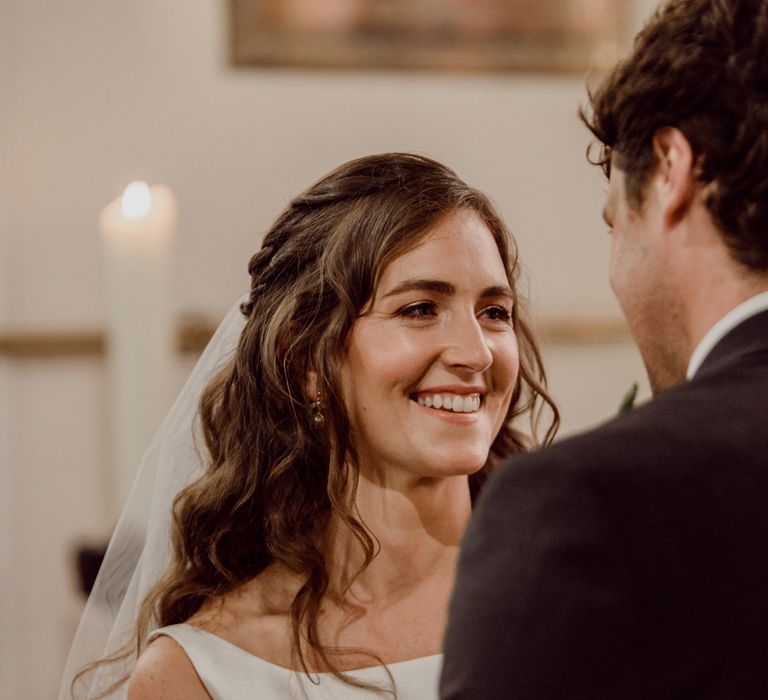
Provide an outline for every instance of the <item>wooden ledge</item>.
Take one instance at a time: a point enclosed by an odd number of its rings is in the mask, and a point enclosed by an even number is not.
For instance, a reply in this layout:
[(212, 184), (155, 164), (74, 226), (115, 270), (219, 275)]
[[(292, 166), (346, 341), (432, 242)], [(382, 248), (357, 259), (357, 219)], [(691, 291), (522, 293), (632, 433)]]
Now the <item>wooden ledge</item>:
[[(13, 358), (38, 358), (43, 359), (59, 357), (99, 357), (105, 354), (107, 343), (104, 331), (89, 329), (71, 331), (46, 331), (10, 330), (0, 333), (0, 357)], [(184, 354), (199, 354), (209, 341), (216, 327), (214, 323), (205, 321), (193, 321), (180, 324), (177, 331), (176, 346), (178, 352)]]
[(631, 340), (631, 333), (623, 317), (580, 312), (567, 315), (552, 317), (544, 317), (534, 326), (542, 343), (559, 344), (575, 343), (579, 344), (624, 342)]
[(0, 334), (0, 355), (13, 358), (69, 356), (91, 356), (103, 354), (106, 346), (104, 335), (97, 331), (64, 331), (60, 332), (50, 331), (37, 332), (31, 331), (6, 331)]

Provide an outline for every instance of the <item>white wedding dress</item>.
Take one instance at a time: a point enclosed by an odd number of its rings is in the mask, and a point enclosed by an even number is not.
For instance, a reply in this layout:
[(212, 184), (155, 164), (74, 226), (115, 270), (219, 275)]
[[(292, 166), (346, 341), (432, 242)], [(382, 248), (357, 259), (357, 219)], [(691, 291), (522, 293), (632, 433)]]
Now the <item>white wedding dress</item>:
[[(215, 700), (372, 700), (376, 698), (391, 698), (390, 694), (361, 689), (343, 682), (329, 673), (312, 674), (311, 678), (304, 673), (285, 668), (266, 661), (215, 635), (188, 624), (177, 624), (155, 630), (150, 636), (150, 640), (160, 635), (168, 635), (183, 648), (210, 696)], [(438, 684), (442, 661), (442, 654), (389, 664), (388, 668), (394, 681), (397, 700), (436, 700), (438, 696)], [(348, 672), (350, 677), (385, 688), (391, 688), (391, 683), (384, 667), (376, 666)]]

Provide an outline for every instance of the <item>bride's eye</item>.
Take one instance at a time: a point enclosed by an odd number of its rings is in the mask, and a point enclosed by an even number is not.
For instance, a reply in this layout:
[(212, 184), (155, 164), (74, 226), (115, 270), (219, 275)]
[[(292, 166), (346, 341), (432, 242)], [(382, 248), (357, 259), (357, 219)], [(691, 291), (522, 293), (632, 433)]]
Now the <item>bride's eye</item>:
[(397, 316), (416, 319), (433, 317), (437, 314), (436, 305), (434, 302), (417, 302), (419, 303), (410, 304), (402, 308), (396, 312)]
[(482, 313), (488, 319), (495, 322), (501, 322), (509, 325), (513, 319), (512, 311), (502, 306), (489, 306), (484, 309)]

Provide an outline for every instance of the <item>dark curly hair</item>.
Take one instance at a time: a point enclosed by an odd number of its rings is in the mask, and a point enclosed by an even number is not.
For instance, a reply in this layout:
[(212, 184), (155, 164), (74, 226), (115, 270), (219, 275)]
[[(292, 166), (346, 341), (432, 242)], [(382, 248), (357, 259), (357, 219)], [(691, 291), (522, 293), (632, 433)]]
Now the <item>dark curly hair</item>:
[(602, 144), (601, 154), (595, 161), (608, 173), (612, 154), (616, 166), (625, 173), (628, 203), (637, 209), (642, 205), (645, 186), (656, 165), (652, 141), (658, 128), (677, 127), (688, 139), (697, 160), (699, 181), (706, 186), (705, 203), (734, 260), (754, 271), (768, 272), (768, 2), (764, 0), (671, 0), (660, 7), (637, 36), (630, 56), (621, 61), (590, 96), (591, 114), (581, 111), (583, 121)]
[[(236, 353), (203, 393), (200, 416), (210, 461), (206, 473), (177, 497), (174, 508), (173, 564), (142, 606), (133, 653), (140, 652), (150, 626), (185, 622), (208, 601), (238, 588), (276, 561), (306, 577), (291, 606), (294, 651), (305, 671), (307, 650), (330, 671), (352, 683), (333, 660), (340, 651), (322, 646), (317, 625), (320, 605), (330, 582), (321, 539), (333, 514), (353, 532), (364, 554), (364, 567), (376, 556), (376, 540), (353, 509), (358, 475), (349, 418), (342, 399), (340, 372), (350, 331), (374, 291), (386, 264), (418, 245), (442, 218), (459, 209), (475, 211), (491, 231), (513, 290), (520, 272), (513, 240), (487, 196), (463, 183), (449, 168), (422, 156), (396, 153), (361, 158), (341, 166), (292, 201), (264, 237), (262, 248), (250, 259), (251, 293), (242, 310), (247, 319)], [(548, 395), (539, 352), (525, 315), (523, 299), (514, 302), (514, 326), (519, 346), (520, 368), (507, 416), (482, 470), (470, 476), (470, 488), (477, 491), (498, 459), (536, 444), (537, 422), (546, 404), (551, 421), (541, 442), (550, 442), (558, 425), (558, 412)], [(304, 387), (309, 370), (317, 375), (317, 387), (323, 398), (324, 426), (317, 430)], [(531, 438), (512, 423), (527, 413), (531, 419)]]

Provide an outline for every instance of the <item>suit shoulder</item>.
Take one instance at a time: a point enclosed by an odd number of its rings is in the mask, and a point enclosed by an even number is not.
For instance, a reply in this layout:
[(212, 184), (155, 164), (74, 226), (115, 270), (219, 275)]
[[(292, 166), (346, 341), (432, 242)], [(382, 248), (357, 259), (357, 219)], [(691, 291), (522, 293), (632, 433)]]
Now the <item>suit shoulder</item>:
[(162, 635), (151, 642), (140, 656), (129, 680), (127, 700), (211, 700), (187, 655), (178, 643), (168, 636)]
[(513, 492), (520, 496), (532, 490), (538, 493), (603, 494), (613, 491), (617, 486), (621, 492), (629, 485), (655, 480), (661, 485), (668, 479), (687, 472), (693, 463), (679, 457), (699, 450), (674, 418), (669, 418), (668, 412), (653, 402), (628, 413), (620, 415), (590, 430), (564, 438), (549, 446), (529, 452), (512, 455), (496, 468), (488, 484), (483, 487), (480, 496), (481, 500), (493, 493), (493, 498), (508, 498)]
[[(668, 391), (656, 398), (630, 411), (615, 416), (592, 428), (562, 439), (547, 447), (509, 457), (500, 470), (505, 479), (530, 478), (539, 479), (568, 477), (568, 474), (598, 472), (608, 467), (613, 471), (638, 468), (646, 470), (650, 464), (664, 464), (681, 467), (685, 464), (678, 459), (679, 455), (711, 448), (727, 440), (727, 431), (716, 429), (723, 424), (722, 413), (698, 389), (687, 384)], [(546, 467), (546, 475), (541, 471)]]
[(728, 493), (748, 498), (750, 490), (768, 488), (768, 472), (763, 455), (768, 451), (768, 432), (764, 429), (762, 417), (768, 409), (768, 399), (728, 385), (713, 390), (712, 381), (689, 382), (664, 392), (652, 400), (593, 429), (562, 440), (546, 448), (511, 456), (500, 465), (482, 490), (477, 504), (498, 508), (522, 500), (563, 499), (574, 504), (599, 503), (624, 522), (629, 512), (647, 517), (664, 509), (670, 521), (701, 508), (703, 502), (714, 502), (716, 494)]

